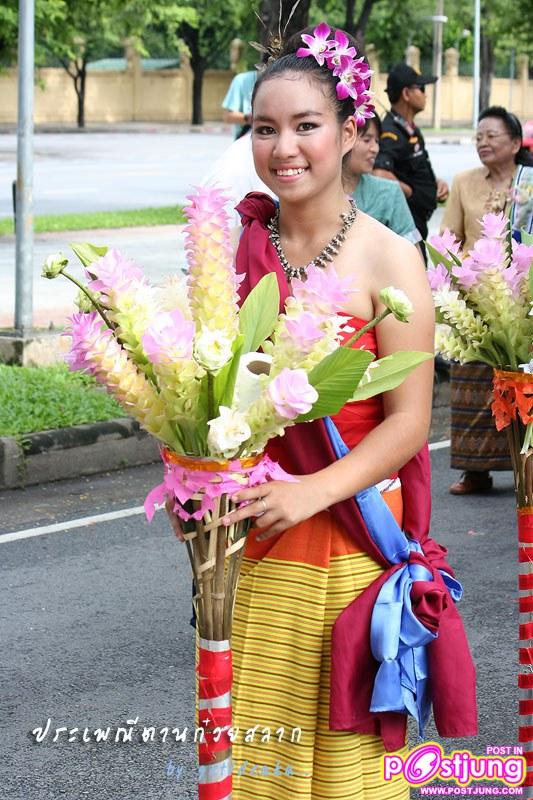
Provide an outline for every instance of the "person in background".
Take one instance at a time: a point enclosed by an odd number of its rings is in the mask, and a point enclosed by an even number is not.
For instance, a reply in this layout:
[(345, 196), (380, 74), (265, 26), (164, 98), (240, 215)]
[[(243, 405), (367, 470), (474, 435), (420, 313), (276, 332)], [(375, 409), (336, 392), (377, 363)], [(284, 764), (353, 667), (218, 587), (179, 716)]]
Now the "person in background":
[(401, 236), (416, 244), (421, 241), (421, 236), (417, 229), (401, 188), (397, 182), (383, 179), (371, 174), (379, 149), (382, 129), (380, 119), (376, 116), (366, 120), (364, 126), (359, 129), (356, 142), (343, 167), (343, 180), (346, 191), (352, 195), (358, 208), (383, 224)]
[(386, 91), (391, 103), (391, 109), (383, 118), (383, 128), (380, 139), (380, 151), (375, 162), (375, 175), (385, 178), (399, 181), (406, 198), (417, 229), (424, 240), (428, 236), (428, 222), (439, 201), (445, 201), (448, 195), (448, 185), (442, 180), (436, 178), (425, 146), (423, 135), (414, 122), (415, 116), (424, 110), (426, 103), (425, 86), (436, 81), (435, 77), (421, 75), (414, 69), (403, 62), (395, 66), (388, 75)]
[[(533, 158), (522, 145), (522, 129), (518, 118), (499, 106), (491, 106), (480, 113), (474, 141), (482, 166), (459, 173), (454, 179), (442, 223), (442, 229), (450, 229), (461, 242), (464, 251), (469, 251), (481, 234), (480, 219), (488, 212), (504, 212), (511, 216), (512, 235), (518, 239), (521, 230), (531, 230), (533, 223), (533, 195), (529, 195), (529, 203), (520, 201), (520, 188), (526, 184), (533, 185)], [(505, 433), (496, 431), (491, 412), (492, 390), (492, 368), (482, 363), (472, 363), (464, 365), (453, 364), (451, 370), (451, 467), (463, 471), (459, 480), (450, 486), (450, 493), (458, 495), (490, 491), (492, 484), (491, 470), (508, 470), (512, 469)]]
[(252, 70), (240, 73), (234, 76), (222, 104), (224, 122), (233, 123), (235, 127), (235, 134), (234, 138), (238, 139), (250, 130), (252, 114), (251, 113), (251, 99), (258, 73), (257, 69)]

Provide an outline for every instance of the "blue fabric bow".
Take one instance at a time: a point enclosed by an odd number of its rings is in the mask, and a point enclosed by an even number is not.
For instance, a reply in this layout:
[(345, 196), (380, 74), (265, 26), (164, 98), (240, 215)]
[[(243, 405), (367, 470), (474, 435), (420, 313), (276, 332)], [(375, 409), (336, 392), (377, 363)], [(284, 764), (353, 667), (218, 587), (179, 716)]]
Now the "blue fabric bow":
[[(408, 538), (398, 524), (378, 489), (373, 486), (356, 493), (355, 498), (371, 537), (386, 560), (392, 565), (404, 563), (402, 567), (391, 575), (381, 587), (373, 610), (371, 622), (371, 647), (373, 656), (380, 664), (376, 675), (370, 708), (372, 712), (392, 711), (411, 714), (417, 721), (420, 735), (424, 736), (424, 728), (431, 710), (431, 700), (429, 683), (427, 645), (438, 635), (421, 624), (413, 611), (411, 603), (411, 589), (414, 581), (434, 581), (432, 573), (420, 563), (409, 561), (411, 552), (423, 553), (420, 544)], [(345, 456), (349, 451), (332, 420), (325, 417), (324, 422), (337, 459)], [(458, 602), (462, 595), (462, 585), (448, 573), (440, 571), (444, 581), (453, 599)]]

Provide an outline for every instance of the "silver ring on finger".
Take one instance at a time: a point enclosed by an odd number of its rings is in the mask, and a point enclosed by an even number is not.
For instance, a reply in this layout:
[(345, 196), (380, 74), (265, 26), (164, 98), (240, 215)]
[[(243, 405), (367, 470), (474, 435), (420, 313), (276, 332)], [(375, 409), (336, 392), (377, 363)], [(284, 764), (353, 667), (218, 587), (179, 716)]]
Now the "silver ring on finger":
[(263, 505), (263, 510), (259, 513), (255, 515), (258, 517), (263, 516), (267, 511), (268, 509), (266, 501), (264, 497), (262, 497), (258, 499)]

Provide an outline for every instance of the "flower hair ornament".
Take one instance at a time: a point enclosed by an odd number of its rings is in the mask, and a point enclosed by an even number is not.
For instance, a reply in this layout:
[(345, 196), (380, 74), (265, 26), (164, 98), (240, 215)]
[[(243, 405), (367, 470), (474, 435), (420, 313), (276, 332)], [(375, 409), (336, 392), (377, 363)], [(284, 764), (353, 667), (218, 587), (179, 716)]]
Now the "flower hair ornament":
[(332, 29), (324, 21), (313, 30), (313, 35), (302, 34), (301, 38), (307, 46), (297, 49), (296, 56), (301, 58), (312, 56), (320, 66), (326, 65), (338, 80), (336, 86), (336, 95), (342, 101), (349, 97), (353, 99), (355, 111), (354, 116), (357, 126), (365, 125), (365, 120), (374, 116), (374, 107), (371, 101), (370, 80), (372, 72), (362, 57), (356, 58), (357, 54), (355, 47), (351, 46), (347, 35), (341, 30), (337, 30), (334, 37), (329, 39)]

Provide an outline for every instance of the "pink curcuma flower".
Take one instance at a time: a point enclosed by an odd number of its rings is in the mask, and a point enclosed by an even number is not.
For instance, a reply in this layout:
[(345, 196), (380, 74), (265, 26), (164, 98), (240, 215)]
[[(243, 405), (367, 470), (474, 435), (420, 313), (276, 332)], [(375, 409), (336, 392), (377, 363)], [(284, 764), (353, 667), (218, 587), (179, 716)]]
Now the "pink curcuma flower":
[(132, 284), (142, 284), (144, 280), (142, 271), (130, 260), (126, 258), (118, 251), (112, 247), (103, 257), (92, 263), (86, 269), (87, 275), (91, 279), (88, 285), (91, 290), (99, 291), (108, 296), (111, 292), (120, 293), (131, 287)]
[(427, 275), (430, 286), (433, 291), (436, 291), (440, 289), (444, 286), (450, 286), (451, 282), (449, 272), (443, 264), (440, 263), (433, 267), (428, 267), (427, 271)]
[(521, 243), (519, 243), (513, 240), (512, 245), (512, 263), (516, 270), (522, 273), (527, 273), (533, 264), (533, 245), (528, 245)]
[(65, 360), (68, 364), (71, 371), (82, 371), (94, 375), (97, 370), (91, 355), (92, 351), (104, 341), (112, 336), (111, 330), (105, 326), (98, 312), (94, 311), (89, 313), (75, 313), (68, 318), (71, 327), (65, 331), (65, 335), (70, 335), (72, 338), (70, 350), (65, 356)]
[(186, 320), (179, 309), (169, 313), (163, 312), (158, 314), (153, 321), (142, 338), (142, 346), (149, 360), (156, 364), (170, 364), (177, 360), (190, 359), (192, 355), (195, 326), (194, 322)]
[(487, 238), (494, 239), (499, 239), (503, 238), (507, 235), (509, 220), (503, 211), (499, 213), (488, 213), (484, 215), (480, 221), (482, 228), (482, 235)]
[(273, 380), (268, 387), (268, 393), (278, 414), (282, 417), (289, 419), (293, 419), (309, 411), (318, 398), (318, 393), (308, 380), (308, 376), (305, 370), (284, 368)]
[(195, 194), (190, 196), (191, 204), (184, 209), (189, 221), (186, 227), (186, 251), (189, 268), (187, 284), (190, 309), (198, 331), (204, 328), (213, 331), (224, 332), (232, 342), (238, 332), (238, 290), (241, 276), (236, 276), (230, 232), (229, 219), (225, 209), (228, 198), (217, 187), (200, 187)]
[(497, 239), (482, 239), (476, 241), (469, 254), (474, 263), (477, 268), (482, 270), (491, 269), (502, 269), (506, 260), (506, 253), (504, 243)]
[(348, 295), (354, 291), (352, 278), (339, 278), (333, 266), (331, 265), (324, 269), (312, 266), (308, 269), (306, 281), (296, 280), (292, 281), (293, 294), (296, 300), (303, 305), (304, 309), (316, 314), (333, 314), (343, 309), (348, 299)]
[(306, 34), (302, 34), (302, 40), (309, 46), (306, 48), (299, 48), (295, 55), (300, 58), (302, 57), (313, 56), (317, 62), (321, 67), (325, 62), (326, 56), (335, 40), (327, 41), (332, 29), (324, 22), (321, 22), (314, 30), (312, 35)]
[(222, 225), (229, 222), (229, 217), (225, 209), (229, 198), (218, 187), (202, 187), (195, 187), (195, 194), (187, 195), (186, 199), (190, 201), (190, 205), (184, 206), (184, 214), (190, 222), (194, 222), (198, 221), (205, 222), (209, 220), (209, 215), (217, 216), (217, 224)]
[(452, 272), (462, 286), (467, 289), (472, 287), (477, 282), (482, 270), (479, 270), (474, 260), (470, 258), (465, 258), (463, 261), (461, 266), (454, 266)]
[(452, 253), (455, 255), (459, 255), (461, 246), (460, 242), (456, 238), (454, 234), (447, 228), (441, 235), (434, 235), (429, 238), (430, 243), (438, 252), (447, 257)]
[(285, 322), (285, 329), (288, 335), (297, 348), (305, 352), (310, 351), (315, 343), (324, 337), (324, 331), (321, 325), (321, 318), (310, 312), (304, 312), (294, 319), (287, 318)]
[(512, 245), (512, 261), (508, 268), (504, 272), (504, 276), (507, 283), (516, 297), (520, 294), (521, 285), (524, 279), (527, 279), (530, 270), (533, 265), (533, 245), (526, 245), (513, 240)]

